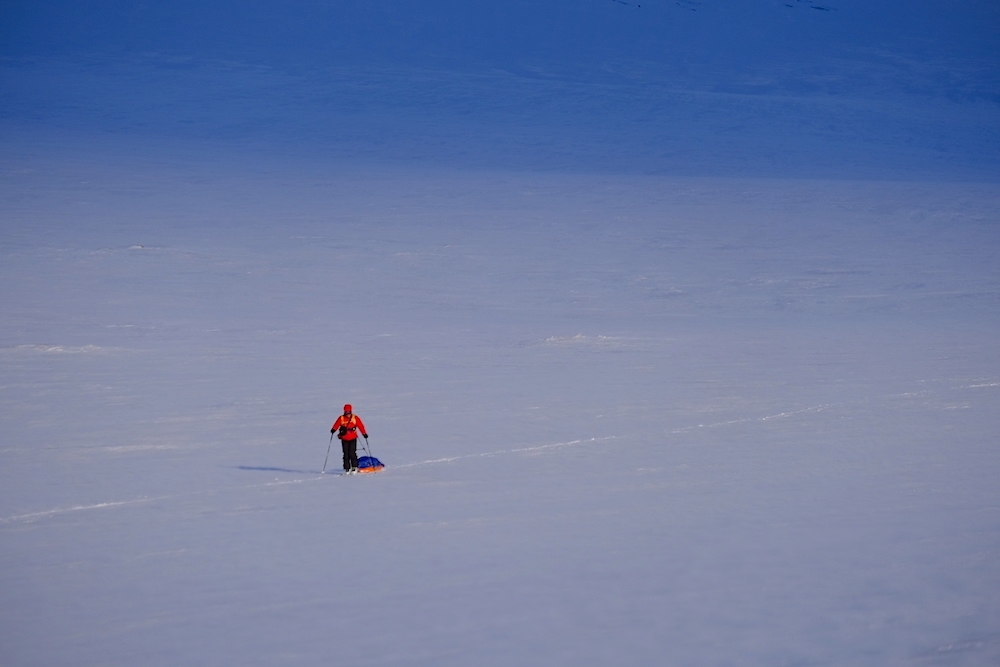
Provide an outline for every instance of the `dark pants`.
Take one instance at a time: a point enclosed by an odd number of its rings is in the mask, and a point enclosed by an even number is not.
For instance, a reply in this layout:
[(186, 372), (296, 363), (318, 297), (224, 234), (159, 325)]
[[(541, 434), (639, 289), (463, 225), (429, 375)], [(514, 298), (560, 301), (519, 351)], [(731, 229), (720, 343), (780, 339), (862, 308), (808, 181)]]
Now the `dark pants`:
[(349, 440), (341, 440), (343, 453), (343, 467), (345, 471), (358, 467), (357, 444), (357, 438)]

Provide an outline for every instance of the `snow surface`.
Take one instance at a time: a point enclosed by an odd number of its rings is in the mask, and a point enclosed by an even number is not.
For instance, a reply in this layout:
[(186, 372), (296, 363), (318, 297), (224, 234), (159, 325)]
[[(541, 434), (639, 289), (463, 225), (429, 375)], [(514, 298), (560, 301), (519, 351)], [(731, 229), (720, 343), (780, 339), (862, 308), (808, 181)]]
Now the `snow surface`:
[[(279, 22), (262, 3), (246, 14), (221, 1), (189, 19), (181, 9), (45, 3), (3, 6), (0, 231), (0, 665), (988, 665), (1000, 663), (1000, 209), (996, 7), (991, 3), (912, 3), (907, 13), (863, 2), (618, 2), (485, 4), (424, 2), (422, 22), (408, 4), (385, 0), (351, 8), (306, 3)], [(378, 475), (320, 475), (331, 424), (345, 401), (366, 421), (372, 450), (388, 467)]]

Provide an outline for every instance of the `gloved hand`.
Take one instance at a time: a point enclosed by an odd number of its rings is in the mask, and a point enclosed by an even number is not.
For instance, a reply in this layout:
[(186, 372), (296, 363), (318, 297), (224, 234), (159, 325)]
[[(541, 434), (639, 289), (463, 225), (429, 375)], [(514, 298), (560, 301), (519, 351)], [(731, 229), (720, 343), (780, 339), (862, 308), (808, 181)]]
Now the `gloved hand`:
[(330, 430), (331, 434), (335, 434), (336, 433), (336, 429), (332, 428)]
[(368, 434), (363, 434), (363, 436), (367, 442), (368, 436)]

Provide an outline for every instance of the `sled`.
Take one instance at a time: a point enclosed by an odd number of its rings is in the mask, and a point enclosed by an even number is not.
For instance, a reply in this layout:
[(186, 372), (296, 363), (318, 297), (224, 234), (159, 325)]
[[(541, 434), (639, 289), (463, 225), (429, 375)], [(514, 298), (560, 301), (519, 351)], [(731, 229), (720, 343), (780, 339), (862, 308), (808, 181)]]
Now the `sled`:
[(358, 473), (375, 473), (380, 471), (385, 467), (377, 458), (369, 456), (363, 456), (358, 458)]

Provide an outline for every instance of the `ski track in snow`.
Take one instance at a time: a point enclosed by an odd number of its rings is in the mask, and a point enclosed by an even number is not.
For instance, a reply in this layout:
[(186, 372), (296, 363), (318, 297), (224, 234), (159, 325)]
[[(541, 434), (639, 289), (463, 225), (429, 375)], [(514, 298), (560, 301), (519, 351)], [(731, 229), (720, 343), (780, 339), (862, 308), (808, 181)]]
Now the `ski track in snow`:
[[(219, 491), (215, 489), (191, 494), (170, 495), (74, 506), (0, 517), (0, 524), (30, 523), (47, 517), (83, 511), (107, 509), (129, 506), (162, 500), (170, 500), (183, 497), (187, 498)], [(548, 444), (439, 458), (401, 464), (392, 466), (393, 470), (473, 459), (570, 447), (624, 438), (625, 434), (574, 440)], [(761, 423), (808, 413), (817, 413), (838, 406), (850, 405), (863, 401), (820, 404), (804, 408), (756, 417), (749, 417), (706, 424), (698, 424), (671, 430), (669, 434), (681, 434), (701, 429), (708, 429), (747, 423)], [(279, 480), (241, 486), (236, 488), (247, 489), (289, 485), (321, 480), (334, 475), (319, 473), (314, 477)], [(937, 393), (932, 390), (923, 390), (918, 392), (908, 392), (885, 395), (881, 399), (923, 397)], [(1000, 386), (1000, 382), (987, 382), (978, 384), (960, 385), (952, 389), (990, 388)]]
[[(53, 509), (16, 515), (0, 518), (0, 524), (29, 523), (46, 517), (82, 511), (108, 509), (164, 500), (172, 500), (180, 498), (190, 498), (211, 493), (218, 493), (218, 488), (194, 493), (151, 497), (145, 497), (120, 501), (115, 501)], [(295, 484), (322, 479), (322, 475), (312, 478), (303, 478), (291, 480), (275, 481), (238, 487), (240, 489), (246, 489)]]
[(393, 466), (395, 468), (403, 468), (419, 466), (438, 463), (446, 463), (464, 459), (481, 458), (487, 458), (499, 455), (543, 450), (548, 449), (566, 447), (576, 445), (622, 438), (623, 436), (609, 436), (597, 438), (582, 439), (536, 446), (519, 448), (507, 450), (499, 450), (491, 452), (447, 457)]
[(756, 422), (763, 422), (781, 418), (785, 418), (799, 414), (810, 412), (818, 412), (836, 405), (843, 405), (836, 403), (832, 403), (813, 406), (798, 410), (790, 411), (759, 417), (751, 417), (725, 421), (709, 424), (699, 424), (669, 431), (673, 434), (679, 434), (698, 429), (707, 428), (713, 428), (741, 423)]
[(89, 510), (104, 509), (138, 504), (171, 498), (173, 496), (160, 496), (120, 501), (116, 501), (100, 503), (88, 505), (81, 505), (65, 508), (59, 508), (23, 514), (0, 518), (0, 524), (20, 522), (31, 522), (41, 518), (56, 515)]
[[(170, 495), (74, 506), (66, 508), (59, 508), (16, 515), (0, 518), (0, 525), (14, 523), (29, 523), (46, 517), (88, 510), (95, 510), (126, 506), (162, 500), (168, 500), (180, 498), (189, 498), (219, 491), (219, 490), (203, 491), (190, 494)], [(609, 436), (599, 438), (581, 439), (564, 442), (483, 453), (448, 457), (393, 466), (394, 469), (404, 468), (476, 458), (486, 458), (499, 455), (543, 450), (616, 439), (624, 436)], [(319, 473), (315, 477), (299, 478), (288, 480), (279, 480), (236, 487), (240, 489), (249, 489), (288, 485), (321, 480), (334, 475)]]

